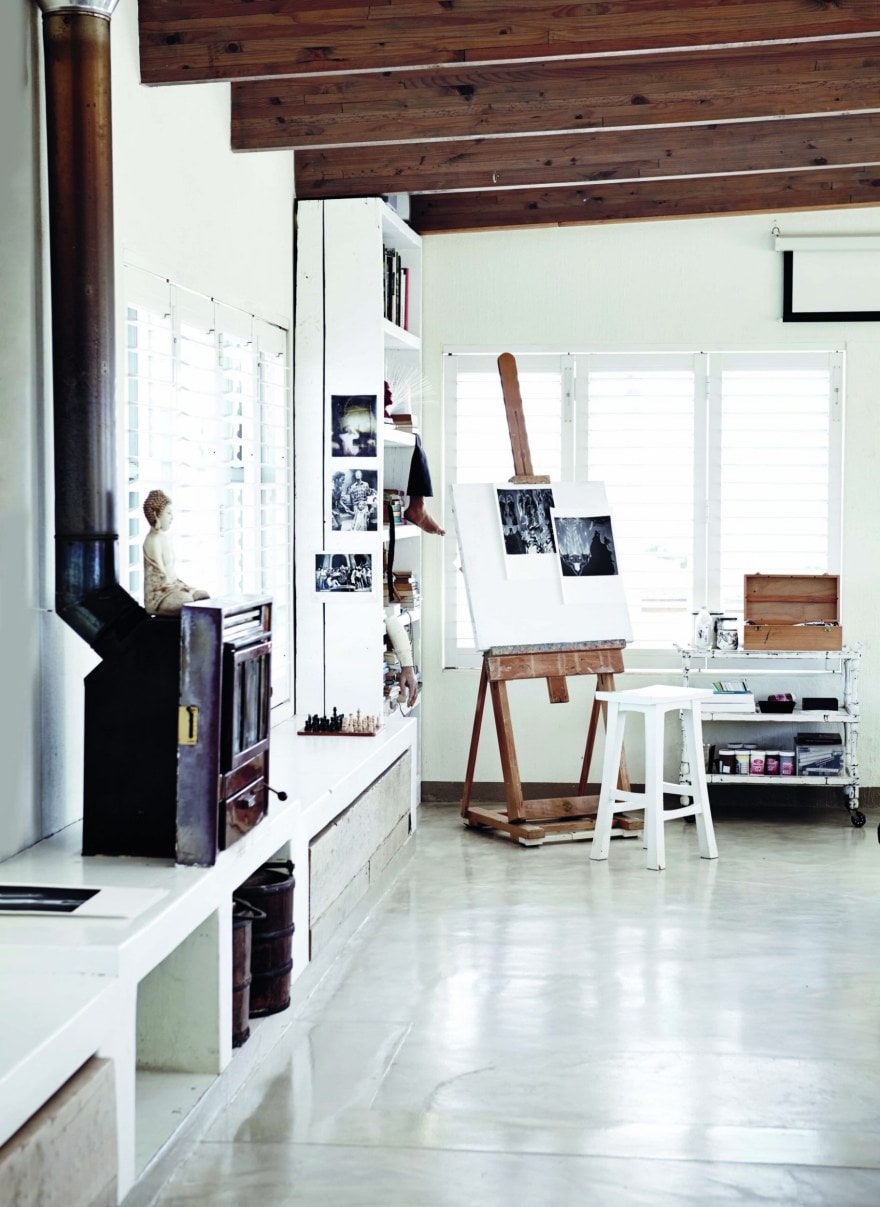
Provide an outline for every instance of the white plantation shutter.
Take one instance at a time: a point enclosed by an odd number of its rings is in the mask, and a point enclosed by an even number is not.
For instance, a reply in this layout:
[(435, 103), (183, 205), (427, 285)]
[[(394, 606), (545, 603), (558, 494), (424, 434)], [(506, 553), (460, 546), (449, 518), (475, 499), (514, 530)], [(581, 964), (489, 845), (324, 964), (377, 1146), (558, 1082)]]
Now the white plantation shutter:
[(838, 401), (840, 359), (826, 354), (801, 354), (796, 357), (778, 357), (768, 364), (766, 358), (718, 356), (712, 361), (712, 397), (718, 399), (718, 415), (713, 425), (719, 434), (711, 446), (712, 513), (718, 536), (710, 572), (717, 585), (717, 608), (742, 616), (744, 573), (820, 573), (839, 569), (839, 518), (841, 437)]
[[(448, 357), (448, 362), (454, 373), (456, 428), (457, 436), (453, 449), (452, 469), (457, 482), (505, 482), (515, 473), (496, 356)], [(557, 356), (532, 356), (518, 360), (518, 375), (534, 471), (560, 481), (562, 470), (561, 430), (562, 420), (562, 375), (565, 358)]]
[[(635, 638), (632, 648), (662, 648), (691, 639), (692, 613), (701, 603), (742, 618), (744, 573), (815, 573), (840, 571), (842, 354), (805, 352), (792, 354), (587, 354), (576, 356), (516, 355), (534, 469), (558, 480), (600, 481), (605, 484)], [(446, 358), (447, 462), (450, 482), (504, 481), (511, 475), (512, 459), (495, 356), (455, 353)], [(447, 665), (465, 666), (477, 663), (463, 583), (453, 542), (447, 542)]]
[(128, 588), (136, 598), (143, 599), (142, 544), (147, 529), (141, 506), (148, 491), (159, 486), (173, 498), (175, 514), (173, 537), (178, 571), (183, 579), (215, 596), (241, 593), (273, 596), (273, 706), (290, 699), (292, 569), (289, 375), (286, 362), (287, 332), (250, 315), (134, 271), (128, 278), (130, 304), (127, 311), (126, 442), (128, 509)]
[(688, 638), (694, 572), (695, 370), (692, 357), (641, 358), (633, 365), (631, 357), (580, 357), (577, 366), (579, 413), (581, 438), (585, 451), (578, 479), (604, 482), (608, 496), (620, 574), (623, 578), (635, 641), (652, 646)]

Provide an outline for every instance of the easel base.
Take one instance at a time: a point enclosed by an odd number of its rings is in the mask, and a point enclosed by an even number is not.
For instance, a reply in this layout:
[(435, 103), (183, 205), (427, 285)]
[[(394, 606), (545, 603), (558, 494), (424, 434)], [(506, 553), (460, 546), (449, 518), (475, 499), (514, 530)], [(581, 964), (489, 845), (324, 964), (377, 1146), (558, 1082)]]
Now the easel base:
[[(511, 821), (504, 809), (485, 806), (470, 806), (463, 815), (463, 823), (469, 828), (490, 828), (498, 830), (525, 846), (539, 846), (546, 842), (576, 841), (592, 839), (595, 826), (595, 816), (554, 820), (543, 820), (539, 823), (528, 821)], [(614, 815), (611, 833), (613, 837), (635, 837), (643, 828), (642, 814), (633, 815), (622, 813)]]

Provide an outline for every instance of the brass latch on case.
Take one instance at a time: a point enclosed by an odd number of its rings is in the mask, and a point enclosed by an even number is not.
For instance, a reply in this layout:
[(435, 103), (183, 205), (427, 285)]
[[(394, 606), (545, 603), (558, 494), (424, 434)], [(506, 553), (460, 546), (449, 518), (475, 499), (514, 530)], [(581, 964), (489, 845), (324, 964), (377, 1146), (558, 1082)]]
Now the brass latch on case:
[(184, 746), (191, 746), (197, 744), (198, 738), (198, 706), (180, 706), (178, 716), (178, 744)]

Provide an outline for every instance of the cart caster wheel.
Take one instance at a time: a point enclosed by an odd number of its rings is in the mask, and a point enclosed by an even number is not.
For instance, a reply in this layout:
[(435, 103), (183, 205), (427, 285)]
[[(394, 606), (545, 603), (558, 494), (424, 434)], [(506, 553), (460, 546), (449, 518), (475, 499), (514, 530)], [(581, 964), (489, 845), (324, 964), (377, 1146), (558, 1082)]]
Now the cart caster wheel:
[(854, 827), (861, 828), (866, 824), (866, 817), (861, 811), (853, 811), (850, 816), (851, 822)]

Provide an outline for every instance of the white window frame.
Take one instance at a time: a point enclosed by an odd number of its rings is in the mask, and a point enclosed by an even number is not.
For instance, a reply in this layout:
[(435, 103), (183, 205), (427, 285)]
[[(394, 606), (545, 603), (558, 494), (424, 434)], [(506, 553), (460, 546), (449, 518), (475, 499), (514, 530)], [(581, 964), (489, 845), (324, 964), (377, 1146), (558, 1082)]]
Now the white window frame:
[[(544, 349), (525, 348), (512, 351), (521, 366), (527, 368), (533, 357), (554, 358), (559, 366), (562, 410), (563, 480), (578, 478), (587, 462), (589, 423), (577, 424), (577, 416), (585, 413), (588, 372), (593, 369), (631, 364), (642, 369), (688, 365), (694, 376), (694, 467), (693, 496), (694, 534), (692, 598), (716, 607), (715, 591), (718, 567), (713, 565), (711, 545), (720, 523), (720, 479), (712, 480), (712, 441), (717, 441), (720, 428), (720, 374), (727, 369), (827, 367), (830, 375), (829, 430), (828, 573), (841, 573), (842, 544), (844, 353), (840, 350), (805, 348), (783, 353), (774, 350), (697, 352), (555, 352)], [(443, 369), (444, 429), (447, 483), (457, 482), (456, 379), (458, 367), (466, 361), (479, 371), (496, 362), (498, 353), (488, 348), (444, 348)], [(448, 669), (480, 667), (481, 652), (457, 647), (456, 619), (458, 586), (461, 579), (457, 545), (454, 540), (444, 543), (444, 664)], [(660, 645), (631, 645), (626, 652), (629, 668), (674, 669), (671, 642)]]

